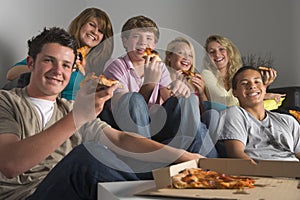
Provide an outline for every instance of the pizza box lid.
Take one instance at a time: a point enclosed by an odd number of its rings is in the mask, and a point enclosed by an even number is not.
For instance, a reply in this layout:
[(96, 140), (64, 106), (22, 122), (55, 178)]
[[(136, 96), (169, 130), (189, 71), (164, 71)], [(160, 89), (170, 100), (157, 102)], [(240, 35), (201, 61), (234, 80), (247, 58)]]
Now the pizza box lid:
[(300, 177), (300, 162), (294, 161), (284, 161), (262, 160), (258, 161), (256, 165), (249, 160), (241, 159), (219, 158), (202, 158), (198, 160), (193, 160), (186, 162), (181, 163), (167, 167), (158, 169), (152, 171), (155, 182), (157, 188), (163, 188), (171, 185), (171, 177), (177, 174), (182, 170), (186, 168), (195, 168), (200, 167), (206, 169), (214, 170), (218, 172), (227, 174), (232, 175), (245, 175), (249, 176), (272, 177), (276, 177), (293, 178)]

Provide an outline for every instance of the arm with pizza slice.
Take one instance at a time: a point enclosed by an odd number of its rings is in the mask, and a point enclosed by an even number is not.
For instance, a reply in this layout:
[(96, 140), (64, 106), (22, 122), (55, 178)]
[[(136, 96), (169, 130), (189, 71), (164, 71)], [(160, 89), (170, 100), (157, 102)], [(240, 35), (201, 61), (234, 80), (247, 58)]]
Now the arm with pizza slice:
[[(277, 72), (274, 68), (262, 66), (259, 66), (258, 69), (264, 78), (264, 83), (267, 87), (273, 83), (277, 76)], [(263, 99), (268, 100), (275, 100), (277, 104), (286, 96), (286, 94), (274, 93), (266, 93), (265, 98)]]
[[(103, 70), (102, 68), (106, 62), (111, 57), (114, 43), (111, 39), (113, 35), (113, 27), (111, 23), (110, 19), (107, 13), (98, 8), (93, 7), (85, 9), (76, 17), (71, 21), (68, 28), (68, 32), (73, 35), (77, 43), (78, 58), (71, 77), (69, 83), (61, 93), (61, 97), (70, 100), (75, 100), (76, 95), (80, 87), (79, 86), (80, 83), (84, 78), (86, 71), (93, 72), (100, 74)], [(29, 71), (29, 70), (26, 64), (26, 58), (20, 62), (15, 64), (7, 73), (7, 79), (10, 80), (18, 79), (21, 74)], [(89, 70), (85, 69), (86, 61), (88, 61)]]
[(161, 60), (157, 53), (151, 53), (154, 51), (150, 51), (149, 48), (146, 48), (144, 56), (145, 61), (144, 68), (144, 80), (143, 84), (139, 90), (139, 93), (144, 97), (146, 102), (149, 102), (149, 100), (157, 84), (159, 84), (162, 74), (162, 69), (160, 61)]
[(195, 93), (199, 98), (199, 102), (206, 101), (208, 100), (207, 96), (205, 92), (205, 82), (203, 78), (200, 73), (192, 72), (182, 71), (182, 73), (185, 77), (192, 85), (194, 87), (194, 91)]
[(261, 73), (265, 80), (264, 79), (264, 83), (267, 87), (268, 86), (272, 83), (273, 83), (277, 76), (277, 72), (274, 68), (262, 66), (259, 66), (258, 69)]

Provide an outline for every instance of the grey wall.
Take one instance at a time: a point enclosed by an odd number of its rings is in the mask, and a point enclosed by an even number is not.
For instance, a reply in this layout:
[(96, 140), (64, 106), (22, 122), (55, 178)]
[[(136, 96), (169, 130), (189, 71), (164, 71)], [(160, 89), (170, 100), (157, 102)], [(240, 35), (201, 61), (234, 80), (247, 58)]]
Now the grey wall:
[(114, 56), (120, 55), (120, 53), (124, 51), (120, 43), (119, 36), (121, 27), (126, 20), (131, 17), (142, 14), (151, 18), (165, 31), (160, 41), (160, 46), (163, 46), (174, 37), (171, 33), (179, 33), (190, 37), (191, 40), (199, 45), (203, 44), (205, 38), (211, 34), (221, 34), (231, 39), (238, 47), (243, 55), (254, 53), (261, 56), (270, 55), (274, 60), (274, 67), (279, 71), (279, 75), (272, 87), (283, 86), (300, 86), (300, 71), (297, 69), (300, 64), (300, 39), (297, 37), (300, 33), (300, 1), (294, 0), (180, 0), (152, 0), (150, 4), (148, 0), (53, 0), (49, 1), (37, 0), (10, 0), (0, 7), (0, 23), (1, 27), (0, 34), (0, 85), (6, 82), (5, 78), (6, 73), (10, 66), (21, 59), (25, 58), (27, 50), (26, 41), (41, 30), (45, 26), (51, 26), (55, 25), (67, 28), (70, 21), (86, 7), (98, 7), (104, 10), (109, 14), (113, 24), (116, 37), (116, 47)]

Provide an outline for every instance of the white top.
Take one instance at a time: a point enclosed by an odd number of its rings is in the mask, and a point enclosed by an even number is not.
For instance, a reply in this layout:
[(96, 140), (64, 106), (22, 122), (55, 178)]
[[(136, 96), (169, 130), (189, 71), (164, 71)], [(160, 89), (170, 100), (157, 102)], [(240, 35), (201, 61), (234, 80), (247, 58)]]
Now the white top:
[(30, 97), (31, 100), (37, 110), (41, 120), (43, 127), (44, 128), (47, 123), (51, 118), (53, 113), (54, 105), (55, 101), (51, 101), (42, 99), (34, 98)]

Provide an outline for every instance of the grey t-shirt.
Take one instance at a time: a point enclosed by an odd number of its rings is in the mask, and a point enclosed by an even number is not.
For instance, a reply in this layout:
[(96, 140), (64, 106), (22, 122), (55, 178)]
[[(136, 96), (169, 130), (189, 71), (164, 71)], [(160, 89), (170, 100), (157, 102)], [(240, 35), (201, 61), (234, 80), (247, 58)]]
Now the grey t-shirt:
[(240, 140), (245, 146), (245, 153), (248, 154), (251, 158), (259, 160), (282, 160), (299, 161), (295, 155), (296, 153), (300, 152), (300, 130), (299, 123), (291, 116), (283, 114), (272, 112), (266, 110), (266, 116), (264, 120), (260, 121), (253, 117), (252, 115), (242, 108), (234, 105), (221, 113), (219, 125), (217, 131), (220, 140)]
[[(21, 140), (36, 134), (51, 126), (52, 125), (67, 114), (73, 108), (73, 102), (58, 98), (54, 106), (53, 114), (48, 122), (47, 122), (45, 127), (43, 127), (41, 119), (38, 113), (27, 94), (25, 89), (16, 88), (10, 91), (0, 91), (0, 134), (5, 133), (9, 133), (16, 134)], [(84, 125), (57, 149), (43, 161), (32, 168), (16, 177), (10, 179), (6, 178), (0, 171), (0, 200), (4, 199), (7, 200), (24, 199), (29, 195), (34, 192), (37, 186), (56, 164), (72, 150), (77, 145), (85, 141), (100, 141), (100, 136), (104, 128), (109, 126), (106, 123), (101, 121), (98, 118), (89, 122)]]

